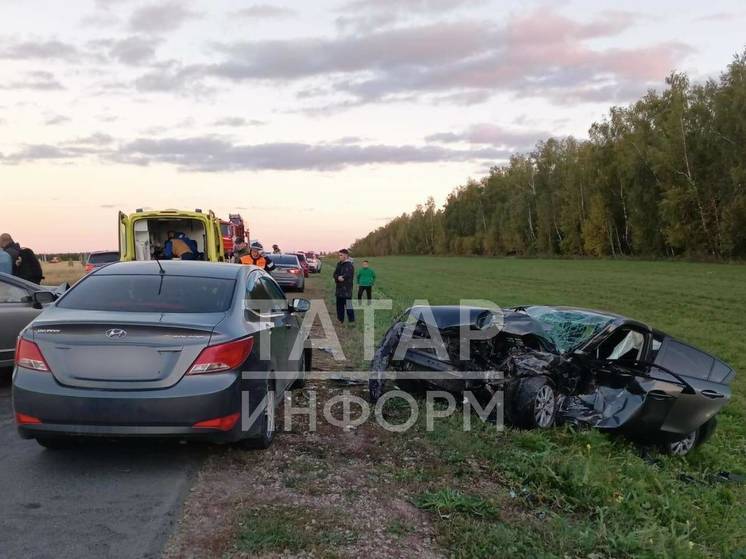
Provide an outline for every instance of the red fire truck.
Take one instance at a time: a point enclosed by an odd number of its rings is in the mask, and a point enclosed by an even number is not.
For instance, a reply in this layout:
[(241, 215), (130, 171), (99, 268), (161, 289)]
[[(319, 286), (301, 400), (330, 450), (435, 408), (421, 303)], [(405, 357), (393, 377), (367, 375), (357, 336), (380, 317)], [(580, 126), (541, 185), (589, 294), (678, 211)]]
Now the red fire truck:
[(248, 231), (241, 214), (229, 214), (229, 219), (226, 221), (221, 219), (221, 231), (226, 259), (232, 259), (236, 242), (246, 242)]

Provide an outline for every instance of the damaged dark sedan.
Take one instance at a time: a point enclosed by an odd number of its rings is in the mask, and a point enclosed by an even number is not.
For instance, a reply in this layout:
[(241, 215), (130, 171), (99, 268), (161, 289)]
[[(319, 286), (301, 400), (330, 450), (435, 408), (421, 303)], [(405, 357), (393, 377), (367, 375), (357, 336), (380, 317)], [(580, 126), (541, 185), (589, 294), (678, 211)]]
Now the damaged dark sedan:
[(546, 428), (556, 424), (567, 423), (618, 432), (634, 439), (659, 446), (666, 452), (683, 456), (706, 441), (716, 429), (716, 415), (731, 398), (730, 386), (735, 375), (731, 367), (707, 353), (640, 322), (607, 312), (567, 307), (528, 306), (505, 309), (459, 306), (416, 306), (407, 310), (387, 332), (373, 359), (370, 391), (372, 400), (380, 398), (386, 377), (393, 376), (399, 388), (412, 392), (433, 387), (454, 392), (503, 393), (505, 418), (513, 425), (526, 428)]

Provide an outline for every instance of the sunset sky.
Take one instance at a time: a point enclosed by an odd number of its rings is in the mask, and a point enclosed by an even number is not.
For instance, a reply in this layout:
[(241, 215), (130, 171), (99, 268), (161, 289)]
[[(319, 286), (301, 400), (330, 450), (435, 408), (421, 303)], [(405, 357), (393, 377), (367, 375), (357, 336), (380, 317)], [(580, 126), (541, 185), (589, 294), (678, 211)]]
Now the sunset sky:
[(238, 211), (251, 221), (252, 236), (287, 249), (338, 249), (433, 195), (440, 205), (452, 189), (550, 135), (585, 137), (589, 125), (603, 116), (611, 105), (629, 103), (650, 88), (660, 87), (670, 70), (686, 71), (694, 81), (715, 77), (746, 44), (746, 4), (742, 1), (627, 1), (351, 0), (259, 3), (230, 0), (4, 0), (0, 1), (0, 229), (38, 252), (81, 251), (116, 248), (116, 210), (210, 208), (222, 216)]

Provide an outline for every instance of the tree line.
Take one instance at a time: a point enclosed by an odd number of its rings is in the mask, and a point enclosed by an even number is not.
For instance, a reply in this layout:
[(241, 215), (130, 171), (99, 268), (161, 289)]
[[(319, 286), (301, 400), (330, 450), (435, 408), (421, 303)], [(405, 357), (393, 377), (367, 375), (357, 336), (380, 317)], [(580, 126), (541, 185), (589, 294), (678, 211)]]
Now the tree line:
[(437, 208), (432, 197), (409, 214), (403, 214), (351, 245), (355, 255), (426, 254), (494, 255), (569, 255), (606, 257), (610, 256), (738, 258), (746, 257), (746, 53), (744, 49), (718, 78), (694, 85), (684, 73), (671, 73), (662, 92), (652, 91), (628, 107), (613, 107), (605, 118), (591, 126), (588, 139), (552, 138), (539, 142), (531, 153), (514, 155), (506, 165), (492, 167), (488, 176), (454, 189), (442, 208)]

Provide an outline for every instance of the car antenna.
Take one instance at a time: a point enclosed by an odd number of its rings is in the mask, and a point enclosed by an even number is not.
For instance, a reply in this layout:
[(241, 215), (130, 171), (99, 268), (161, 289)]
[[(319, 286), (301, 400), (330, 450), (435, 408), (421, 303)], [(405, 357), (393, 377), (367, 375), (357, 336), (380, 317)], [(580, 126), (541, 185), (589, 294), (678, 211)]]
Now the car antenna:
[(156, 263), (157, 263), (160, 270), (159, 274), (164, 275), (167, 273), (161, 264), (159, 259), (157, 258), (155, 258)]

